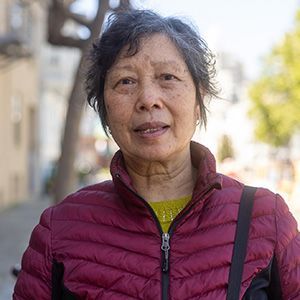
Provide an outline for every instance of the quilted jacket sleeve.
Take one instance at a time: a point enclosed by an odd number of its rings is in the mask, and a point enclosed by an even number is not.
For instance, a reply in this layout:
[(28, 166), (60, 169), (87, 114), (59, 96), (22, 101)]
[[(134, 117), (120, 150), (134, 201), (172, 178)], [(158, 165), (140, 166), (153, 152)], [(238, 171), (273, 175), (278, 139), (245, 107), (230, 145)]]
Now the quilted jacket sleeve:
[(47, 209), (42, 215), (39, 223), (33, 231), (30, 240), (29, 245), (24, 254), (22, 260), (22, 268), (16, 283), (13, 296), (13, 300), (51, 300), (51, 270), (52, 266), (51, 247), (51, 238), (50, 223), (51, 209)]
[(277, 240), (275, 252), (275, 255), (278, 266), (279, 278), (281, 284), (282, 294), (284, 300), (300, 299), (300, 235), (297, 229), (297, 224), (294, 218), (290, 212), (287, 206), (281, 197), (277, 194), (276, 205), (276, 220)]

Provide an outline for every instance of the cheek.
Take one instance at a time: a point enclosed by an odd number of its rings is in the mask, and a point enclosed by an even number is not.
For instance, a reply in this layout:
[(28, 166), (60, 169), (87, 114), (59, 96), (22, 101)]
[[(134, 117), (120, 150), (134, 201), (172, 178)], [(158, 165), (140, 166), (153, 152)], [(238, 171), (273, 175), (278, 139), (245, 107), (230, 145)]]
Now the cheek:
[(126, 126), (126, 125), (129, 121), (128, 111), (123, 108), (122, 106), (118, 105), (108, 104), (107, 106), (106, 104), (107, 112), (107, 117), (108, 123), (111, 129), (120, 130)]
[(110, 105), (105, 103), (105, 108), (107, 113), (110, 112)]

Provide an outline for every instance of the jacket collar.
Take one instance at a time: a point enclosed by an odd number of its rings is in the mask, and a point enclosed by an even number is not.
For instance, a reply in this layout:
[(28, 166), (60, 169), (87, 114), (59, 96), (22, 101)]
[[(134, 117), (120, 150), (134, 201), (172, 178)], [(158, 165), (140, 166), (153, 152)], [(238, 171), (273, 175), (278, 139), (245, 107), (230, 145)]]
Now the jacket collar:
[[(222, 177), (216, 173), (216, 162), (214, 157), (212, 153), (204, 146), (196, 142), (192, 141), (190, 145), (191, 151), (191, 157), (193, 166), (198, 169), (198, 176), (195, 188), (193, 194), (193, 199), (197, 198), (208, 190), (214, 188), (221, 189), (222, 185)], [(119, 194), (125, 196), (128, 200), (128, 195), (133, 201), (133, 198), (139, 198), (132, 184), (132, 181), (130, 177), (127, 172), (122, 153), (119, 149), (115, 154), (112, 160), (111, 165), (111, 173), (116, 189)], [(137, 199), (140, 207), (141, 204), (141, 199)], [(132, 191), (133, 193), (138, 197), (133, 197)]]
[(216, 172), (216, 163), (215, 159), (213, 155), (209, 150), (209, 149), (202, 145), (196, 142), (192, 141), (190, 145), (191, 149), (191, 157), (193, 166), (198, 170), (198, 176), (193, 195), (193, 198), (197, 198), (208, 190), (213, 188), (222, 189), (222, 179), (221, 175)]

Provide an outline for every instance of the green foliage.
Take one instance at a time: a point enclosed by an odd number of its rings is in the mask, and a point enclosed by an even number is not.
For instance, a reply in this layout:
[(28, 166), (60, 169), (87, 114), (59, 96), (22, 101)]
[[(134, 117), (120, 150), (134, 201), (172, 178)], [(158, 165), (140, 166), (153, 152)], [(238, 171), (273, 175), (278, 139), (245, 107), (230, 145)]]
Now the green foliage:
[(258, 140), (265, 142), (273, 146), (278, 147), (287, 145), (293, 135), (300, 127), (300, 9), (296, 16), (295, 27), (291, 32), (287, 33), (281, 42), (275, 46), (264, 62), (264, 71), (259, 79), (251, 85), (249, 92), (252, 103), (250, 111), (250, 116), (256, 120), (256, 128), (255, 133)]
[(220, 141), (218, 149), (218, 155), (217, 155), (220, 162), (222, 162), (227, 158), (234, 158), (234, 151), (231, 139), (230, 138), (228, 135), (223, 135)]

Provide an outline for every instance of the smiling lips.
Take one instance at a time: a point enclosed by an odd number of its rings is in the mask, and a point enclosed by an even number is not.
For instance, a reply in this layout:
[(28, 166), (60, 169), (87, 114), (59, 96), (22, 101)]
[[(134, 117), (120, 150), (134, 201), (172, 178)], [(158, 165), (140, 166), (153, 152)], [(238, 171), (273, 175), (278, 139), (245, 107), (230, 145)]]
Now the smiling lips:
[(144, 137), (155, 137), (160, 135), (164, 133), (169, 127), (170, 126), (165, 123), (161, 122), (147, 122), (137, 126), (134, 130), (137, 133), (141, 136)]

